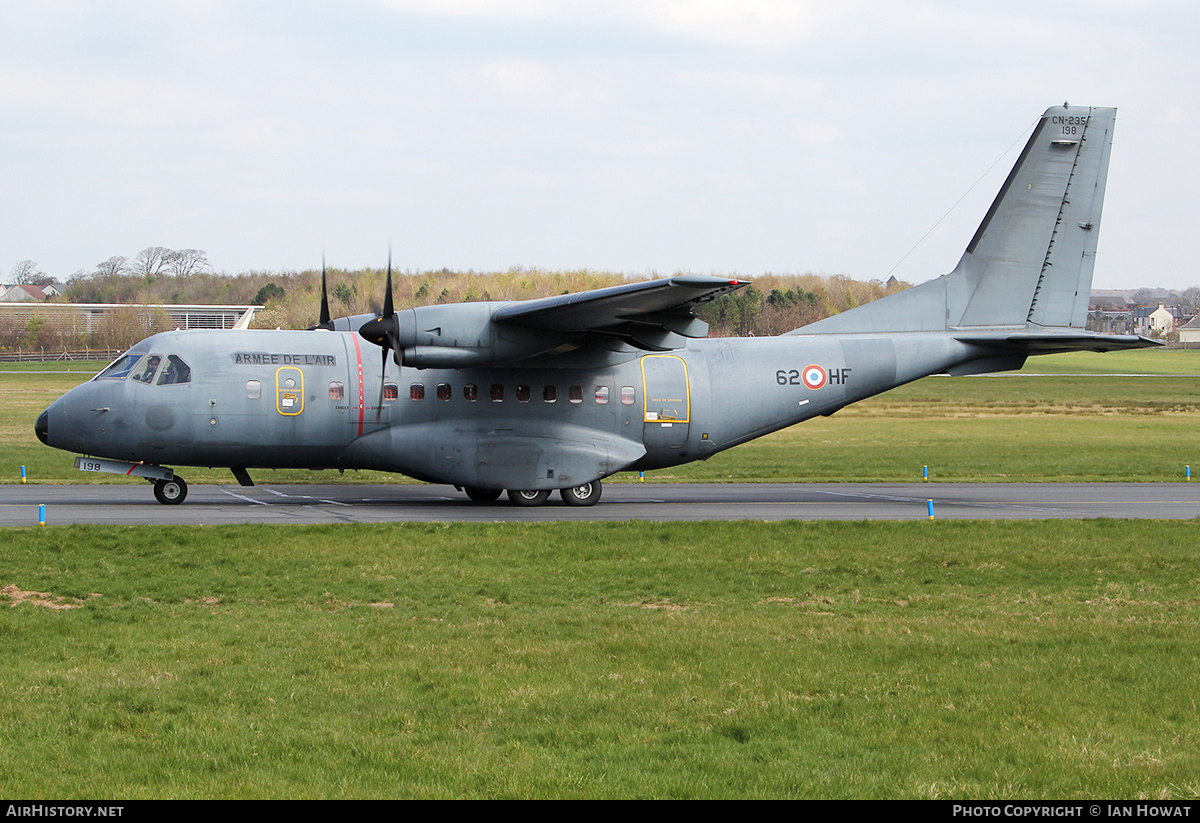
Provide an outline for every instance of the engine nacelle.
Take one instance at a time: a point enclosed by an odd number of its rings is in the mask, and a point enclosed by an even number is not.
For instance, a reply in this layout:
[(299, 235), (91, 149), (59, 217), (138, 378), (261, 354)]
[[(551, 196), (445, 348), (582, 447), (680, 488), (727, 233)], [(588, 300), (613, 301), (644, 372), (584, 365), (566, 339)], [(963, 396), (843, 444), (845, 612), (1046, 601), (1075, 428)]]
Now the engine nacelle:
[(526, 358), (551, 350), (566, 340), (568, 336), (498, 324), (492, 321), (493, 311), (503, 303), (487, 302), (418, 307), (396, 312), (396, 364), (417, 368), (460, 368), (484, 366), (500, 361), (509, 362)]

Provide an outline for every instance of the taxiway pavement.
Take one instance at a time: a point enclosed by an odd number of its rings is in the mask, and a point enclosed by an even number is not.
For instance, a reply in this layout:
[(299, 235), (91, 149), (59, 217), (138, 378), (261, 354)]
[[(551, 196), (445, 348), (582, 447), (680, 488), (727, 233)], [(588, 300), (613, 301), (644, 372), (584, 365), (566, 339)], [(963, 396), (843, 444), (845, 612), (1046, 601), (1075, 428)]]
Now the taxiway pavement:
[(492, 504), (476, 504), (451, 487), (430, 485), (193, 485), (184, 504), (169, 507), (155, 502), (150, 485), (0, 485), (0, 527), (37, 525), (40, 504), (45, 504), (47, 525), (84, 523), (122, 525), (379, 522), (524, 522), (640, 520), (928, 520), (928, 500), (933, 500), (935, 519), (1028, 519), (1101, 518), (1188, 519), (1200, 517), (1200, 484), (1184, 483), (1038, 484), (1034, 483), (786, 484), (605, 484), (602, 501), (590, 508), (567, 508), (555, 494), (545, 506), (530, 509), (511, 506), (504, 497)]

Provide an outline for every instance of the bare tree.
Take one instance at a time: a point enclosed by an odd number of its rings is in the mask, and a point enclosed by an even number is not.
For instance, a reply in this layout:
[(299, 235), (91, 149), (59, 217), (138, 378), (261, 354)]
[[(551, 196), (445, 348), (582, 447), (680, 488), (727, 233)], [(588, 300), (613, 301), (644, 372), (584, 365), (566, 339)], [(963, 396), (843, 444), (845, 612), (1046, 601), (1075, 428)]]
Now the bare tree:
[(165, 258), (166, 266), (174, 273), (179, 276), (185, 276), (198, 273), (211, 267), (204, 251), (196, 249), (181, 249), (170, 253)]
[(43, 285), (53, 281), (50, 277), (38, 269), (35, 261), (29, 260), (23, 260), (15, 264), (11, 272), (12, 279), (15, 284), (28, 285)]
[(166, 270), (168, 256), (173, 253), (171, 249), (160, 246), (152, 246), (144, 249), (136, 255), (130, 269), (136, 274), (149, 276), (159, 274)]
[(1194, 313), (1200, 309), (1200, 287), (1196, 286), (1192, 286), (1183, 290), (1179, 298), (1180, 305), (1183, 309)]
[(114, 256), (96, 265), (96, 273), (100, 278), (126, 274), (129, 270), (128, 265), (128, 258), (124, 256)]

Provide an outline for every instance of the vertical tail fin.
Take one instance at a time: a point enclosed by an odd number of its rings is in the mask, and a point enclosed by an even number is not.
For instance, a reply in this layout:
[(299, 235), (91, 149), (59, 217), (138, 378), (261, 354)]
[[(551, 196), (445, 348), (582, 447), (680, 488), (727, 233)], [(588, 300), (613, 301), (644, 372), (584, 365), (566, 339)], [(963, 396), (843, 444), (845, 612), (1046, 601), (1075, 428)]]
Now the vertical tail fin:
[(797, 330), (801, 333), (932, 331), (1014, 328), (1084, 328), (1116, 113), (1114, 108), (1070, 107), (1064, 104), (1046, 110), (955, 270), (938, 279)]

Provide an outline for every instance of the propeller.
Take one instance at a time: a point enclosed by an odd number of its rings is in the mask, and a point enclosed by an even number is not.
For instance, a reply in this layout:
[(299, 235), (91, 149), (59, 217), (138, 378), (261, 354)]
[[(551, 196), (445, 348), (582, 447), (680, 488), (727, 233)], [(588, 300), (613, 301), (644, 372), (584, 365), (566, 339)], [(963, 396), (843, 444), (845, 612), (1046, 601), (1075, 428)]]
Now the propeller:
[(395, 352), (398, 366), (399, 362), (398, 322), (394, 309), (392, 281), (392, 253), (389, 245), (385, 301), (381, 316), (369, 321), (359, 328), (359, 334), (368, 341), (382, 348), (382, 360), (380, 396), (377, 412), (378, 417), (383, 404), (384, 383), (386, 382), (386, 370), (389, 350)]

